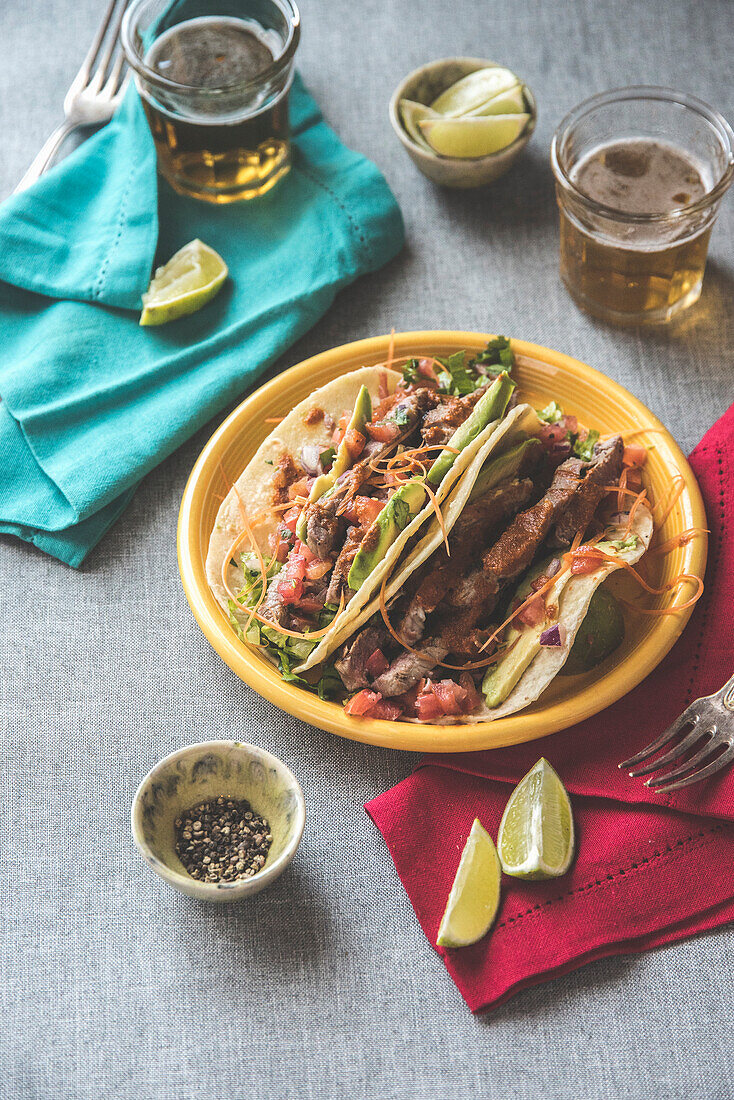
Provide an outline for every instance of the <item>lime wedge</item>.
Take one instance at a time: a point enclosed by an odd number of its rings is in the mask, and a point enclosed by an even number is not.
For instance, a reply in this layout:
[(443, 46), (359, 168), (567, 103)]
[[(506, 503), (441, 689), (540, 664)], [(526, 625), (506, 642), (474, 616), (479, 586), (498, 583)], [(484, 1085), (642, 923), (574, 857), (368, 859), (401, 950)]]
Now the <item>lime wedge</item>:
[(572, 810), (568, 795), (559, 777), (547, 760), (541, 758), (514, 789), (503, 814), (498, 835), (498, 848), (503, 870), (510, 876), (527, 879), (545, 879), (559, 877), (568, 870), (574, 854), (574, 830)]
[(432, 109), (448, 117), (457, 117), (463, 115), (512, 87), (518, 82), (518, 77), (507, 69), (497, 66), (474, 71), (445, 90), (431, 105)]
[(501, 865), (493, 841), (478, 819), (475, 819), (461, 855), (459, 865), (441, 922), (437, 939), (437, 946), (456, 948), (470, 945), (482, 938), (489, 929), (496, 915), (500, 898)]
[(514, 87), (494, 97), (467, 113), (464, 117), (481, 117), (488, 116), (517, 114), (526, 112), (526, 107), (522, 83), (518, 82)]
[(217, 294), (228, 275), (228, 268), (219, 254), (197, 238), (184, 246), (163, 266), (157, 269), (148, 289), (142, 296), (143, 308), (139, 323), (143, 326), (161, 325), (199, 310)]
[(403, 98), (400, 102), (401, 117), (405, 129), (412, 139), (423, 148), (431, 150), (418, 125), (421, 120), (440, 117), (433, 109), (423, 104)]
[(428, 119), (420, 122), (419, 126), (433, 150), (443, 156), (462, 158), (476, 158), (497, 152), (513, 143), (520, 135), (528, 123), (530, 115), (526, 113), (518, 114), (463, 118), (439, 119)]

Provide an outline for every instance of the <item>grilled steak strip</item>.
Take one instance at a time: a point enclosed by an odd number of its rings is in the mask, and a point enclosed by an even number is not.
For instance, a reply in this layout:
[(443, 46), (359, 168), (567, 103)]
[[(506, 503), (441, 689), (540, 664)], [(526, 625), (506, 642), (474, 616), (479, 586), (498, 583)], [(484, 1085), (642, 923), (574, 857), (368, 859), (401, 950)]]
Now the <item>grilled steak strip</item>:
[(386, 697), (401, 695), (417, 684), (421, 678), (428, 675), (438, 662), (446, 656), (448, 650), (443, 640), (428, 641), (423, 645), (420, 656), (407, 651), (399, 655), (385, 671), (374, 681), (372, 688)]
[(573, 497), (555, 525), (554, 536), (559, 545), (570, 545), (577, 531), (585, 532), (588, 527), (605, 492), (604, 487), (617, 482), (621, 473), (624, 446), (621, 436), (615, 436), (604, 442), (599, 442), (595, 445), (592, 461), (585, 469), (583, 480)]
[(373, 653), (385, 643), (389, 635), (386, 629), (381, 625), (372, 624), (363, 629), (355, 638), (345, 643), (340, 654), (334, 663), (344, 685), (348, 691), (356, 691), (368, 686), (369, 680), (366, 667), (367, 661)]

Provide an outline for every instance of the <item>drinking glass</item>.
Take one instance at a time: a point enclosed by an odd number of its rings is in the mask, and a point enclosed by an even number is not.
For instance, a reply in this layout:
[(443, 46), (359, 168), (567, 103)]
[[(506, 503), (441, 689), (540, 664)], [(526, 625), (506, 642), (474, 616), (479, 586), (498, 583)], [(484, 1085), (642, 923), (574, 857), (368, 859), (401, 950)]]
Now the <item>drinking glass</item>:
[[(560, 275), (576, 303), (591, 314), (613, 323), (666, 323), (700, 297), (710, 235), (722, 199), (734, 175), (734, 133), (723, 117), (699, 99), (667, 89), (641, 86), (610, 91), (583, 101), (563, 119), (552, 140), (551, 159), (560, 214)], [(586, 168), (592, 160), (603, 166), (605, 158), (621, 170), (617, 186), (592, 194), (593, 187), (580, 181), (593, 179)], [(650, 171), (650, 164), (673, 166), (667, 179)], [(605, 154), (605, 147), (614, 147), (616, 160)]]
[(288, 101), (300, 31), (300, 16), (294, 0), (134, 0), (124, 16), (121, 36), (125, 54), (131, 66), (156, 147), (159, 170), (177, 192), (210, 202), (225, 203), (254, 198), (268, 191), (290, 168), (290, 141)]

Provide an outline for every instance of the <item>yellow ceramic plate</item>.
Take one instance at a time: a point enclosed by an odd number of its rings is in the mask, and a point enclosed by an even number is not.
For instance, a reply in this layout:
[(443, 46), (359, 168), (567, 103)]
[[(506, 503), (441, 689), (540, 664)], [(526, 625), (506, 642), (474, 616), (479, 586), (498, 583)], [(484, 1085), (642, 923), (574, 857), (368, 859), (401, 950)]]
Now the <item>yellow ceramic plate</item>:
[[(578, 676), (558, 676), (538, 701), (520, 713), (487, 724), (439, 726), (346, 717), (343, 708), (282, 680), (277, 670), (253, 648), (239, 642), (207, 586), (205, 562), (209, 538), (220, 502), (271, 428), (265, 418), (284, 415), (315, 388), (349, 370), (385, 361), (389, 337), (383, 336), (344, 345), (316, 356), (279, 375), (244, 401), (215, 432), (195, 464), (183, 496), (178, 525), (178, 558), (184, 589), (195, 618), (218, 654), (243, 681), (287, 712), (322, 729), (366, 743), (415, 751), (469, 751), (525, 742), (563, 729), (604, 709), (632, 689), (662, 660), (682, 631), (692, 610), (661, 616), (626, 613), (626, 641), (597, 670)], [(688, 528), (706, 526), (701, 494), (685, 457), (660, 421), (626, 390), (601, 373), (568, 356), (534, 344), (512, 340), (517, 364), (513, 373), (523, 399), (540, 408), (555, 398), (566, 412), (603, 433), (639, 431), (632, 441), (650, 447), (646, 476), (656, 501), (662, 498), (677, 474), (685, 478), (685, 488), (658, 537), (666, 539)], [(490, 336), (476, 333), (440, 331), (402, 333), (395, 339), (395, 356), (447, 355), (459, 349), (481, 349)], [(646, 559), (650, 584), (664, 583), (683, 571), (703, 577), (706, 558), (706, 536), (698, 536), (685, 546), (663, 557)], [(618, 573), (612, 580), (627, 599), (640, 599), (640, 589)], [(692, 593), (692, 584), (685, 584), (668, 597), (670, 606), (684, 603)]]

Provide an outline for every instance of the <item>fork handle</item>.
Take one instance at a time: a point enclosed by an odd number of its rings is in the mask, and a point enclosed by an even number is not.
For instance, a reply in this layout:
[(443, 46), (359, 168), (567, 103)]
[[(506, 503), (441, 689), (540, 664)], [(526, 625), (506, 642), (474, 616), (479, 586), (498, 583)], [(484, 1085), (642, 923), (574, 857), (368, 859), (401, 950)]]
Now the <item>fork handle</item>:
[(32, 162), (13, 192), (18, 193), (26, 189), (40, 177), (48, 168), (54, 156), (63, 142), (74, 130), (78, 128), (79, 124), (65, 120), (54, 130)]

